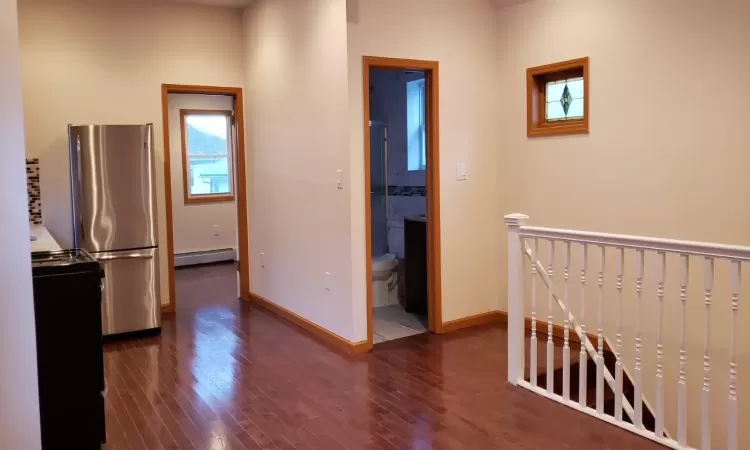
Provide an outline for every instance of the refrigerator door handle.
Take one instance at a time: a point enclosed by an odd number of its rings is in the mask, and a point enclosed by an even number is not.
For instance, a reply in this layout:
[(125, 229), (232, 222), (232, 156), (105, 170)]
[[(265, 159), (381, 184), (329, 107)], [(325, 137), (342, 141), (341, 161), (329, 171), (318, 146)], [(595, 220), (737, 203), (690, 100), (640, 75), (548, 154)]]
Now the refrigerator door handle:
[(149, 253), (143, 254), (145, 253), (132, 253), (130, 254), (119, 255), (107, 256), (100, 256), (95, 258), (99, 261), (106, 261), (126, 259), (153, 259), (154, 255)]
[[(76, 135), (77, 171), (77, 179), (78, 189), (75, 195), (79, 195), (83, 192), (82, 171), (81, 152), (81, 148), (80, 135)], [(83, 216), (80, 204), (74, 206), (74, 214), (78, 214), (78, 223), (80, 224), (80, 228), (81, 242), (85, 242), (85, 229), (83, 220)], [(80, 243), (76, 242), (75, 245), (80, 247)], [(76, 198), (76, 204), (81, 200)]]

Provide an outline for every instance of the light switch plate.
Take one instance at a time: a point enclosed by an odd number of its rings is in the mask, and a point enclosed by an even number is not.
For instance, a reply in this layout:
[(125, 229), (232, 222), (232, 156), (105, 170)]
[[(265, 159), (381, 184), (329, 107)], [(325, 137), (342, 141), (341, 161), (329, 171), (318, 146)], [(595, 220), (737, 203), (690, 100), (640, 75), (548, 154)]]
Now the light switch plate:
[(460, 163), (456, 165), (456, 179), (459, 181), (467, 180), (468, 179), (467, 168), (467, 164), (465, 163)]
[(337, 187), (339, 190), (343, 189), (343, 171), (342, 169), (338, 169), (337, 172)]

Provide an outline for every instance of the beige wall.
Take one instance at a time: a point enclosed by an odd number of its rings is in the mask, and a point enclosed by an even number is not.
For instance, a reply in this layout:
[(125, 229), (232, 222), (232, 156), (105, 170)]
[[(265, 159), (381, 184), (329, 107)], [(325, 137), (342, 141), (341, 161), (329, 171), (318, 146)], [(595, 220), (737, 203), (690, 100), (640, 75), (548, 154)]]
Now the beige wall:
[[(345, 175), (342, 190), (337, 189), (337, 170), (348, 171), (347, 99), (346, 6), (344, 0), (261, 0), (248, 7), (244, 14), (247, 88), (245, 99), (251, 245), (251, 290), (346, 339), (364, 340), (362, 334), (354, 335), (352, 327), (352, 277), (349, 200), (352, 187)], [(260, 253), (265, 253), (266, 267), (261, 269)]]
[[(505, 93), (495, 79), (497, 71), (497, 33), (495, 12), (486, 0), (380, 0), (376, 1), (350, 0), (348, 6), (349, 138), (351, 182), (351, 219), (354, 321), (357, 340), (366, 338), (365, 270), (365, 247), (364, 201), (365, 197), (362, 114), (362, 55), (433, 60), (440, 62), (440, 177), (443, 322), (495, 310), (504, 294), (506, 274), (501, 269), (499, 261), (504, 257), (505, 248), (502, 239), (501, 211), (506, 211), (498, 185), (497, 169), (502, 136), (497, 121)], [(457, 163), (468, 163), (469, 180), (457, 182), (455, 176)]]
[[(50, 0), (26, 0), (21, 4), (19, 15), (24, 112), (27, 156), (40, 158), (44, 222), (62, 246), (70, 245), (72, 241), (66, 128), (68, 124), (155, 123), (160, 249), (165, 255), (166, 231), (163, 165), (163, 145), (160, 90), (162, 83), (237, 86), (243, 85), (241, 11), (170, 3), (151, 3), (104, 1), (79, 2)], [(167, 258), (161, 258), (161, 280), (167, 280)], [(168, 302), (167, 283), (162, 282), (162, 303)]]
[(236, 201), (185, 204), (184, 199), (182, 145), (182, 130), (180, 124), (180, 109), (222, 110), (233, 111), (233, 98), (229, 96), (197, 95), (187, 94), (168, 94), (170, 136), (172, 205), (174, 250), (176, 254), (190, 252), (232, 248), (236, 248), (237, 220)]
[[(502, 88), (502, 105), (496, 118), (502, 134), (497, 170), (501, 191), (512, 192), (506, 212), (519, 211), (529, 214), (534, 225), (740, 244), (750, 243), (750, 179), (747, 175), (749, 156), (750, 86), (743, 78), (750, 70), (750, 57), (745, 44), (750, 41), (750, 3), (735, 1), (633, 1), (539, 0), (498, 12), (498, 47), (499, 69), (495, 80)], [(526, 137), (525, 68), (583, 56), (591, 57), (590, 135), (531, 139)], [(713, 437), (716, 448), (724, 448), (728, 379), (730, 318), (727, 264), (717, 264), (715, 297), (712, 309), (712, 403)], [(690, 445), (698, 446), (704, 319), (702, 261), (692, 261), (688, 319), (688, 370)], [(670, 259), (665, 304), (665, 396), (668, 428), (674, 437), (679, 337), (679, 276), (676, 259)], [(656, 256), (648, 256), (643, 309), (645, 396), (653, 405), (656, 352)], [(631, 254), (626, 261), (625, 300), (625, 363), (633, 370), (635, 320), (634, 261)], [(615, 335), (614, 259), (610, 259), (606, 275), (605, 331), (613, 343)], [(740, 367), (748, 368), (750, 335), (745, 325), (740, 332)], [(596, 289), (587, 292), (589, 327), (594, 325)], [(740, 325), (750, 324), (750, 308), (740, 308)], [(748, 391), (750, 378), (742, 376), (740, 398)], [(750, 411), (746, 395), (740, 406), (745, 418)], [(750, 447), (750, 437), (745, 431), (740, 448)], [(596, 271), (598, 254), (589, 258)], [(574, 291), (571, 295), (576, 312), (578, 296)], [(556, 273), (561, 274), (560, 248)], [(589, 272), (590, 285), (596, 277), (593, 270)]]
[(41, 448), (40, 437), (35, 328), (33, 297), (30, 267), (30, 247), (25, 185), (24, 140), (18, 37), (17, 11), (15, 1), (0, 2), (0, 100), (0, 133), (3, 137), (3, 148), (0, 152), (0, 188), (4, 194), (0, 198), (0, 209), (4, 214), (0, 241), (3, 251), (0, 257), (0, 285), (2, 289), (0, 300), (0, 437), (2, 448), (35, 450)]

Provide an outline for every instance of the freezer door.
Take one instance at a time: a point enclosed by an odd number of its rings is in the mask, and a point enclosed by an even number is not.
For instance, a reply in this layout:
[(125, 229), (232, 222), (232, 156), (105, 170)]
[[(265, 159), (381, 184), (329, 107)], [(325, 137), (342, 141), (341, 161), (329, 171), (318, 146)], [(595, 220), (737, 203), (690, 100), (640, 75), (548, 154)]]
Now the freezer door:
[(93, 252), (126, 249), (156, 247), (158, 238), (153, 139), (153, 125), (103, 125), (69, 126), (69, 134), (75, 246)]
[(99, 262), (104, 271), (102, 299), (102, 330), (104, 335), (108, 335), (159, 328), (161, 324), (161, 310), (159, 290), (159, 273), (158, 248), (138, 250), (96, 253), (92, 254)]

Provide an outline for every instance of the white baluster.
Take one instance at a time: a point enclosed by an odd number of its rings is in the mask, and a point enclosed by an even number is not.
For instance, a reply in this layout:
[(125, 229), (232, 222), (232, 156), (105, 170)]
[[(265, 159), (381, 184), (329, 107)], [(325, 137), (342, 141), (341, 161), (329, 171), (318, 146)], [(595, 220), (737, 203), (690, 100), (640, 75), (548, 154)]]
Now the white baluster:
[(555, 244), (554, 240), (549, 240), (549, 254), (548, 277), (549, 281), (548, 296), (548, 329), (547, 352), (547, 370), (546, 387), (549, 394), (553, 394), (554, 372), (554, 354), (553, 331), (553, 288), (554, 284), (553, 280), (554, 260)]
[(686, 305), (689, 276), (689, 255), (682, 254), (680, 257), (680, 298), (682, 310), (680, 338), (680, 362), (678, 392), (678, 443), (683, 447), (687, 445), (687, 398), (686, 375), (686, 330), (687, 312)]
[(701, 415), (701, 426), (702, 450), (709, 450), (711, 445), (710, 426), (710, 357), (709, 353), (710, 339), (710, 317), (714, 276), (714, 258), (706, 257), (704, 267), (704, 289), (705, 293), (704, 302), (706, 307), (705, 322), (704, 347), (704, 362), (703, 366), (704, 370), (702, 394)]
[(615, 409), (614, 413), (617, 421), (622, 421), (622, 415), (623, 379), (622, 354), (622, 312), (623, 296), (622, 291), (623, 287), (622, 283), (624, 263), (624, 248), (619, 247), (616, 262), (616, 279), (618, 295), (618, 313), (617, 324), (616, 347), (615, 382)]
[(536, 290), (537, 267), (536, 265), (538, 257), (538, 238), (533, 239), (531, 272), (532, 276), (531, 287), (531, 328), (530, 351), (530, 381), (532, 386), (537, 386), (537, 335)]
[(568, 282), (569, 276), (570, 254), (571, 243), (566, 240), (564, 248), (564, 261), (565, 261), (563, 278), (564, 276), (564, 335), (563, 358), (563, 398), (568, 401), (570, 397), (570, 356), (569, 333), (570, 322), (569, 319), (569, 287)]
[(599, 297), (598, 302), (597, 329), (597, 359), (596, 363), (597, 367), (596, 394), (596, 408), (598, 414), (603, 414), (604, 394), (604, 364), (603, 347), (604, 343), (603, 336), (603, 312), (604, 292), (603, 287), (604, 281), (605, 259), (605, 246), (600, 246), (600, 266), (598, 274)]
[(580, 407), (586, 407), (587, 377), (587, 355), (585, 346), (586, 338), (585, 313), (585, 293), (586, 281), (587, 259), (587, 244), (582, 244), (580, 280), (581, 284), (581, 313), (580, 318), (581, 338), (581, 346), (579, 358), (579, 403)]
[(663, 437), (664, 426), (663, 419), (664, 414), (663, 401), (663, 308), (664, 286), (666, 274), (666, 253), (659, 252), (660, 263), (658, 269), (657, 296), (659, 304), (659, 314), (657, 334), (657, 352), (656, 375), (656, 395), (655, 418), (655, 433), (657, 437)]
[(730, 351), (731, 359), (729, 377), (729, 393), (728, 416), (728, 450), (737, 450), (737, 373), (736, 352), (737, 330), (737, 323), (739, 304), (739, 295), (741, 283), (741, 261), (732, 261), (731, 281), (732, 287), (732, 314), (733, 312)]
[(642, 429), (642, 402), (641, 379), (641, 349), (642, 345), (641, 324), (642, 284), (644, 268), (644, 250), (637, 250), (636, 255), (636, 290), (637, 294), (636, 321), (636, 348), (634, 378), (634, 424), (637, 428)]
[(520, 229), (528, 220), (528, 216), (521, 214), (511, 214), (504, 217), (508, 232), (508, 382), (515, 385), (524, 380), (524, 359), (525, 352), (524, 311), (522, 243), (519, 235)]

